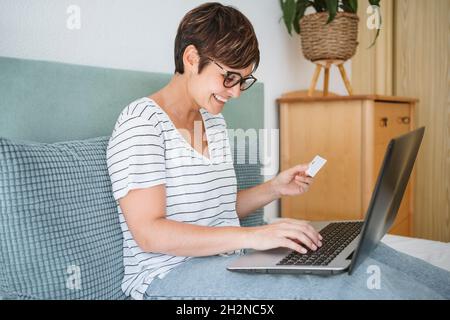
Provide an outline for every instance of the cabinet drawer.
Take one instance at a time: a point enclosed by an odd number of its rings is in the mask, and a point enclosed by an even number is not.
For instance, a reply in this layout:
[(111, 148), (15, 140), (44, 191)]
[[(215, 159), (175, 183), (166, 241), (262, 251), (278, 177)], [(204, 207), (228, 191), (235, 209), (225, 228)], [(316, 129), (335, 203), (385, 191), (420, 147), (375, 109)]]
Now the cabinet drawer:
[(375, 145), (386, 144), (393, 138), (406, 133), (410, 131), (411, 121), (411, 112), (409, 104), (399, 103), (386, 103), (378, 102), (375, 103), (374, 118), (374, 133)]
[[(281, 202), (281, 216), (314, 221), (319, 220), (348, 220), (364, 218), (388, 143), (393, 138), (409, 132), (413, 126), (414, 102), (406, 99), (380, 99), (347, 100), (343, 99), (331, 100), (325, 99), (290, 101), (284, 101), (280, 107), (280, 171), (284, 170), (300, 163), (306, 163), (318, 153), (329, 161), (315, 179), (314, 185), (307, 193), (297, 197), (282, 197)], [(412, 200), (413, 193), (412, 184), (407, 187), (392, 229), (395, 234), (410, 235), (414, 207)]]
[(281, 202), (281, 208), (282, 216), (314, 221), (321, 220), (345, 220), (360, 219), (362, 214), (361, 193), (361, 144), (361, 102), (345, 102), (339, 101), (333, 104), (325, 103), (316, 103), (312, 105), (295, 104), (282, 106), (280, 116), (280, 157), (281, 171), (285, 170), (301, 163), (308, 163), (317, 153), (329, 161), (315, 178), (314, 184), (308, 192), (297, 197), (282, 197)]

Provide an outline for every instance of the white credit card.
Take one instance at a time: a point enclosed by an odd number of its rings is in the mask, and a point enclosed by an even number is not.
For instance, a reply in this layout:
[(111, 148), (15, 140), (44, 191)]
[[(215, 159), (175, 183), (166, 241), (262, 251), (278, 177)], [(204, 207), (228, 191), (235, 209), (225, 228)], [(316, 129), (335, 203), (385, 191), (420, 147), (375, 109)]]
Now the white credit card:
[(308, 169), (305, 172), (307, 176), (314, 177), (317, 173), (323, 166), (327, 161), (327, 160), (317, 155), (311, 162)]

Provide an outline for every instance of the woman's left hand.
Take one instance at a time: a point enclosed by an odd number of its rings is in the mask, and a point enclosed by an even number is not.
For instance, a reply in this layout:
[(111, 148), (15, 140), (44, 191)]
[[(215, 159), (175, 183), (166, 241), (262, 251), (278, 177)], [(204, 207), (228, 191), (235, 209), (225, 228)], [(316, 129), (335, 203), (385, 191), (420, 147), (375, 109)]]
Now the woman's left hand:
[(302, 194), (308, 191), (309, 188), (313, 182), (313, 178), (306, 175), (305, 171), (309, 168), (309, 164), (301, 164), (286, 170), (282, 172), (272, 179), (271, 183), (274, 190), (278, 197), (285, 196), (293, 196)]

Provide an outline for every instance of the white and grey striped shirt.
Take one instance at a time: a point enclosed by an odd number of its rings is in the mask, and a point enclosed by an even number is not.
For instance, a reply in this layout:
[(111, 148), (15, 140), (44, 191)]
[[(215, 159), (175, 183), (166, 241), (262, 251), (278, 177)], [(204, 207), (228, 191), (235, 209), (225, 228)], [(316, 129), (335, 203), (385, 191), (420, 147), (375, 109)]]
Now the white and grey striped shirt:
[(202, 108), (200, 109), (208, 142), (210, 158), (205, 157), (198, 152), (186, 141), (165, 112), (151, 99), (144, 97), (131, 103), (123, 110), (118, 119), (108, 145), (107, 154), (108, 169), (112, 184), (113, 194), (116, 201), (124, 240), (123, 248), (125, 272), (122, 287), (123, 292), (135, 299), (142, 299), (147, 287), (155, 277), (163, 277), (172, 269), (190, 258), (142, 251), (133, 239), (121, 210), (118, 200), (126, 195), (130, 190), (146, 188), (165, 183), (166, 191), (166, 217), (173, 220), (205, 226), (240, 226), (236, 211), (236, 200), (237, 184), (225, 120), (221, 114), (213, 115)]

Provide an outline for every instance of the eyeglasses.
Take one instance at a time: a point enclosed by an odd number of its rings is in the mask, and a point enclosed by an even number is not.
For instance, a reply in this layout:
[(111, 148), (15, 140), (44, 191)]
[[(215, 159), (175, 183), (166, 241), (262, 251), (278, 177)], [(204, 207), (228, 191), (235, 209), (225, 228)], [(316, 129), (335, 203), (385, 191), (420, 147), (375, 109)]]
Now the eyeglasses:
[(225, 70), (222, 66), (212, 59), (207, 58), (225, 72), (223, 75), (224, 76), (224, 80), (223, 84), (225, 88), (231, 88), (238, 84), (240, 84), (240, 91), (244, 91), (250, 88), (257, 80), (256, 78), (251, 75), (244, 78), (239, 73)]

